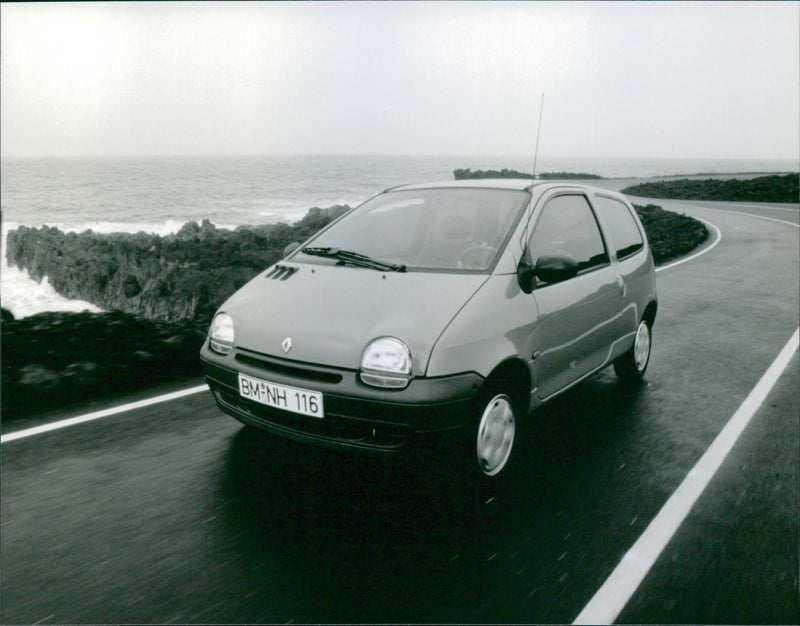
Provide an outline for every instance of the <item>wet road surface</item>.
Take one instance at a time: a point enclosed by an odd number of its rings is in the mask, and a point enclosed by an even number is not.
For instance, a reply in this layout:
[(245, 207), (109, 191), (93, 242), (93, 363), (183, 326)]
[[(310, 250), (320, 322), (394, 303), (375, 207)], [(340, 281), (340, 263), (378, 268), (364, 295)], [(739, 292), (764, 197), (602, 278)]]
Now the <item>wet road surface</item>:
[[(2, 444), (2, 623), (425, 622), (571, 622), (580, 613), (728, 422), (798, 327), (798, 206), (658, 201), (663, 207), (709, 220), (723, 237), (707, 254), (658, 273), (659, 309), (646, 385), (632, 394), (620, 388), (611, 369), (596, 375), (531, 416), (513, 478), (498, 487), (475, 485), (441, 467), (431, 470), (311, 448), (269, 438), (219, 413), (207, 392), (79, 425)], [(623, 622), (798, 623), (798, 510), (800, 407), (797, 351), (706, 489), (617, 619)]]

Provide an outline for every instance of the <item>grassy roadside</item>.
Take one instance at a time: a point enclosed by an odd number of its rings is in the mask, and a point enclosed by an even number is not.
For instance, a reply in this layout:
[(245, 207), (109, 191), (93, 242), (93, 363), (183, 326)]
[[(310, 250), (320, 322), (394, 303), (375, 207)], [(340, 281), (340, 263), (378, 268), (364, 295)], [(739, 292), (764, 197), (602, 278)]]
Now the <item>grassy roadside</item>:
[(644, 206), (634, 205), (638, 215), (645, 229), (653, 254), (656, 265), (662, 265), (679, 257), (687, 255), (707, 240), (709, 233), (707, 227), (701, 222), (689, 216), (665, 210), (659, 206), (651, 204)]
[(2, 417), (4, 425), (19, 418), (45, 410), (83, 403), (88, 398), (110, 397), (190, 376), (201, 376), (198, 353), (205, 336), (205, 330), (192, 322), (178, 323), (158, 322), (119, 312), (93, 313), (46, 312), (14, 321), (7, 311), (3, 310), (2, 337)]
[(800, 174), (762, 176), (746, 180), (738, 179), (723, 180), (710, 178), (706, 179), (683, 179), (646, 182), (623, 189), (622, 193), (639, 197), (669, 199), (748, 202), (797, 203), (800, 195)]

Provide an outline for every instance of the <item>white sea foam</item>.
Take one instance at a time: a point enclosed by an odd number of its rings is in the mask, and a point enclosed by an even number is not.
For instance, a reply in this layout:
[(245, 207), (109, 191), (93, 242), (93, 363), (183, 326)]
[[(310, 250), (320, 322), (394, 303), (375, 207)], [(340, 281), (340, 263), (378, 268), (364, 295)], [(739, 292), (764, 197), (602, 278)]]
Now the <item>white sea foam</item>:
[(300, 220), (308, 213), (308, 208), (304, 209), (293, 209), (280, 211), (274, 210), (268, 210), (260, 211), (256, 214), (261, 218), (266, 218), (270, 222), (278, 222), (293, 223)]
[(30, 278), (27, 272), (9, 265), (6, 258), (7, 237), (8, 231), (18, 227), (18, 224), (4, 223), (2, 229), (2, 261), (0, 265), (0, 299), (2, 306), (10, 311), (16, 319), (27, 317), (39, 313), (49, 311), (70, 311), (74, 312), (87, 311), (98, 312), (102, 310), (94, 304), (79, 300), (70, 300), (57, 293), (45, 277), (40, 284)]
[[(85, 222), (73, 224), (47, 224), (66, 233), (72, 232), (80, 233), (90, 230), (95, 233), (102, 234), (122, 233), (135, 234), (141, 232), (163, 236), (177, 233), (189, 220), (170, 219), (160, 223), (133, 223), (109, 221), (103, 221)], [(230, 230), (235, 229), (236, 225), (226, 224), (214, 224), (217, 228)], [(19, 224), (9, 227), (13, 230)], [(7, 231), (4, 225), (4, 233)]]
[[(79, 312), (84, 311), (99, 312), (104, 310), (88, 301), (68, 299), (56, 292), (46, 277), (39, 283), (32, 279), (26, 271), (9, 265), (6, 257), (8, 232), (17, 228), (21, 224), (4, 222), (2, 226), (2, 244), (1, 248), (2, 260), (0, 264), (0, 301), (3, 307), (7, 309), (18, 319), (44, 312), (51, 311)], [(177, 232), (186, 222), (179, 220), (168, 220), (162, 223), (95, 222), (73, 225), (55, 224), (54, 226), (65, 232), (73, 232), (80, 233), (90, 229), (96, 233), (131, 233), (144, 232), (157, 234), (163, 236)], [(233, 229), (233, 225), (216, 225), (220, 228)]]

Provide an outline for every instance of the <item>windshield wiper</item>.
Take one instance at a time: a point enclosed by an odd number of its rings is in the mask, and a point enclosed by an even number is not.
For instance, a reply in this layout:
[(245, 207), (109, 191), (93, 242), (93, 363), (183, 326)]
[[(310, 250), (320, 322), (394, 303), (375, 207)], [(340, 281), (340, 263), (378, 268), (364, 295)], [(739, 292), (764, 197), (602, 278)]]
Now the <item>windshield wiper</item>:
[(345, 263), (357, 266), (386, 271), (406, 272), (406, 266), (402, 265), (386, 263), (358, 253), (337, 248), (331, 247), (306, 247), (301, 250), (304, 254), (336, 259), (341, 263)]

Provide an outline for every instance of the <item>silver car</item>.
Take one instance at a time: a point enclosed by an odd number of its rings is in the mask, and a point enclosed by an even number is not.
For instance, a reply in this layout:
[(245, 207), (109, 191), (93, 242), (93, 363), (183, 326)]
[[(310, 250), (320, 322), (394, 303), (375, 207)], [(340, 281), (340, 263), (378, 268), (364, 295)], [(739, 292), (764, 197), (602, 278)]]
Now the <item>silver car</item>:
[(579, 184), (514, 180), (476, 180), (393, 187), (340, 217), (239, 290), (218, 309), (201, 353), (206, 379), (220, 409), (242, 422), (300, 441), (387, 454), (423, 450), (448, 435), (459, 444), (478, 476), (498, 476), (514, 456), (515, 434), (536, 416), (529, 414), (537, 407), (612, 363), (622, 383), (639, 383), (647, 368), (657, 304), (653, 258), (642, 226), (631, 204), (620, 194)]

